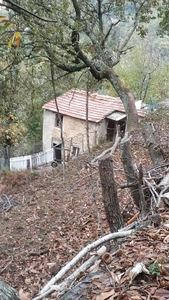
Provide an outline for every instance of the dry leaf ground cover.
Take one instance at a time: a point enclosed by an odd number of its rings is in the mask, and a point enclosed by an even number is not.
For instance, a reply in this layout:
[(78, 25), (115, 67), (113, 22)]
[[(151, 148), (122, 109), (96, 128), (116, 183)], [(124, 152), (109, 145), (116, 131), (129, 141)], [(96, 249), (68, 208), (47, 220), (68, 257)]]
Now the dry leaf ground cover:
[[(61, 165), (55, 170), (49, 165), (34, 171), (18, 172), (1, 172), (1, 190), (0, 223), (1, 236), (0, 243), (0, 274), (5, 281), (18, 290), (22, 289), (30, 294), (28, 300), (37, 293), (58, 270), (59, 266), (63, 266), (89, 243), (99, 238), (101, 234), (97, 219), (92, 195), (94, 189), (98, 208), (101, 216), (104, 234), (110, 233), (104, 211), (99, 180), (98, 167), (92, 167), (92, 186), (90, 180), (89, 171), (86, 165), (89, 159), (86, 155), (67, 164), (64, 178)], [(136, 262), (143, 258), (147, 257), (152, 265), (161, 255), (163, 259), (162, 263), (167, 264), (168, 252), (168, 232), (164, 226), (158, 229), (149, 228), (149, 231), (128, 238), (122, 247), (122, 252), (114, 256), (112, 262), (114, 268), (108, 267), (112, 274), (115, 286), (119, 286), (120, 290), (114, 289), (110, 299), (119, 299), (120, 295), (126, 296), (121, 299), (151, 299), (151, 295), (161, 288), (169, 289), (167, 272), (164, 286), (160, 282), (159, 276), (141, 277), (139, 283), (134, 285), (137, 288), (133, 298), (130, 287), (128, 294), (124, 294), (127, 280), (127, 276), (121, 281), (122, 274)], [(114, 167), (121, 209), (125, 222), (136, 212), (129, 191), (120, 189), (120, 184), (125, 182), (119, 153), (117, 151), (114, 156)], [(132, 147), (133, 158), (136, 163), (142, 162), (146, 170), (151, 164), (146, 147), (138, 130), (132, 137)], [(164, 141), (164, 147), (167, 147), (168, 131), (168, 112), (163, 112), (163, 117), (157, 113), (150, 115), (157, 129), (158, 138)], [(95, 291), (91, 289), (87, 299), (95, 299), (103, 292), (112, 292), (112, 282), (110, 286), (105, 284)], [(93, 157), (110, 146), (110, 143), (103, 143), (92, 153)], [(168, 222), (168, 212), (163, 212), (165, 217), (163, 218), (164, 222)], [(8, 210), (3, 209), (10, 206), (13, 206)], [(148, 289), (148, 283), (152, 289)], [(109, 299), (103, 297), (98, 299)]]

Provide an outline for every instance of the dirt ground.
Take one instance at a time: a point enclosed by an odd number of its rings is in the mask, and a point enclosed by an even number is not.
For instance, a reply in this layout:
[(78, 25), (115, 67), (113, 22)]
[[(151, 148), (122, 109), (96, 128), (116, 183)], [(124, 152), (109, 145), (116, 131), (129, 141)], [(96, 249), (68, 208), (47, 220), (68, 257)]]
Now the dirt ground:
[[(109, 229), (106, 219), (102, 199), (101, 189), (98, 171), (98, 166), (92, 167), (92, 183), (89, 174), (89, 169), (86, 167), (89, 160), (88, 156), (82, 156), (66, 165), (64, 176), (61, 164), (54, 170), (50, 165), (42, 167), (37, 170), (21, 172), (2, 172), (0, 176), (0, 229), (1, 233), (0, 246), (0, 275), (6, 282), (17, 290), (23, 289), (24, 292), (28, 292), (30, 297), (35, 296), (38, 292), (51, 278), (56, 272), (56, 268), (62, 267), (84, 247), (101, 236), (101, 232), (96, 215), (96, 211), (92, 195), (93, 187), (95, 190), (95, 195), (98, 209), (101, 217), (104, 234), (109, 233)], [(115, 175), (120, 203), (120, 207), (126, 223), (136, 211), (128, 189), (120, 190), (120, 184), (125, 182), (120, 157), (117, 151), (113, 156)], [(134, 133), (131, 141), (133, 158), (136, 163), (141, 161), (146, 170), (152, 165), (144, 142), (139, 131)], [(151, 120), (156, 124), (159, 134), (158, 138), (163, 139), (164, 149), (168, 144), (168, 130), (169, 124), (168, 117), (169, 113), (163, 113), (163, 119), (157, 111), (155, 115), (149, 116), (145, 121)], [(92, 153), (92, 157), (96, 156), (111, 145), (109, 142), (96, 147)], [(163, 121), (160, 126), (161, 119)]]

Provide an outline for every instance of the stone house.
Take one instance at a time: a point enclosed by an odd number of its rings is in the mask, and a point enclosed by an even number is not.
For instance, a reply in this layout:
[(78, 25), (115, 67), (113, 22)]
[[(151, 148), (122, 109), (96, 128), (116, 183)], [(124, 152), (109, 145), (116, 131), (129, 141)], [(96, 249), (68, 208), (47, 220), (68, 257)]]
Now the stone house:
[[(61, 122), (62, 124), (62, 128), (65, 145), (65, 154), (67, 158), (72, 155), (76, 156), (81, 153), (87, 150), (86, 119), (86, 97), (87, 99), (86, 91), (76, 89), (72, 89), (57, 98), (57, 103), (59, 111), (59, 115), (56, 108), (55, 99), (43, 105), (44, 112), (43, 121), (43, 149), (44, 151), (53, 147), (55, 159), (61, 160), (61, 151), (62, 147), (61, 136)], [(122, 131), (124, 131), (126, 118), (124, 107), (120, 98), (117, 98), (106, 95), (102, 95), (95, 93), (89, 93), (88, 102), (88, 120), (89, 136), (90, 148), (99, 143), (99, 141), (104, 139), (113, 140), (116, 132), (116, 125), (119, 124)], [(140, 117), (144, 116), (145, 112), (139, 109), (138, 113)]]

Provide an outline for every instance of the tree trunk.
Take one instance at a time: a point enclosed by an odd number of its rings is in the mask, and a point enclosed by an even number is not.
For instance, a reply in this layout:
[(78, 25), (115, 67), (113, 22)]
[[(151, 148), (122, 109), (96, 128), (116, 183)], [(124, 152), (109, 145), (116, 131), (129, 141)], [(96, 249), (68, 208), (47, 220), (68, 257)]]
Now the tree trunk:
[[(126, 124), (127, 131), (130, 132), (135, 128), (138, 126), (138, 114), (136, 109), (134, 96), (128, 88), (124, 86), (123, 82), (120, 79), (114, 70), (114, 69), (107, 65), (103, 62), (103, 66), (102, 68), (95, 66), (81, 50), (78, 43), (77, 43), (75, 51), (77, 53), (77, 57), (83, 62), (85, 66), (89, 68), (90, 71), (94, 78), (100, 81), (100, 80), (107, 79), (113, 87), (118, 95), (121, 99), (125, 109), (127, 121)], [(58, 65), (58, 67), (64, 70), (70, 72), (70, 68), (65, 65)], [(73, 71), (78, 71), (78, 69), (77, 69)]]
[(137, 207), (141, 210), (143, 216), (145, 214), (146, 210), (146, 206), (144, 194), (142, 189), (142, 185), (141, 179), (139, 175), (137, 177), (136, 172), (136, 170), (135, 170), (133, 165), (132, 158), (129, 145), (129, 140), (128, 136), (125, 136), (122, 140), (120, 144), (121, 156), (122, 161), (125, 174), (126, 178), (127, 178), (127, 182), (130, 187), (131, 194), (134, 202)]
[(128, 88), (125, 87), (123, 83), (113, 69), (109, 71), (107, 71), (107, 78), (114, 88), (118, 95), (121, 99), (123, 103), (126, 114), (127, 121), (126, 124), (126, 131), (130, 132), (135, 128), (138, 126), (138, 115), (137, 110), (135, 104), (135, 100), (133, 95)]
[(11, 287), (1, 279), (0, 280), (0, 300), (18, 300), (20, 299), (18, 295), (17, 294), (16, 290)]
[(158, 143), (156, 142), (155, 137), (155, 131), (152, 123), (147, 123), (143, 128), (143, 136), (147, 144), (148, 149), (151, 159), (153, 163), (153, 165), (161, 165), (164, 161), (163, 153), (162, 149)]
[(99, 160), (99, 169), (100, 177), (102, 188), (102, 194), (105, 211), (108, 223), (109, 223), (110, 230), (111, 232), (115, 232), (120, 228), (123, 226), (123, 220), (120, 209), (117, 194), (116, 184), (114, 178), (112, 159), (110, 156), (106, 156)]

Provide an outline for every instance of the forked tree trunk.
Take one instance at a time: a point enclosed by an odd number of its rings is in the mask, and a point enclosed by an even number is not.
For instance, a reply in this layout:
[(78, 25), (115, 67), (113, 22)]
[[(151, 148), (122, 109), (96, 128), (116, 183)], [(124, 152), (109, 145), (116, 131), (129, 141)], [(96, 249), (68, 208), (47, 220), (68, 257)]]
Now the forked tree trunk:
[(118, 198), (117, 193), (116, 184), (114, 178), (113, 165), (111, 156), (107, 156), (99, 160), (99, 169), (100, 177), (102, 188), (102, 196), (105, 210), (106, 216), (110, 229), (111, 232), (115, 232), (120, 228), (123, 226), (123, 218), (120, 210)]
[(20, 300), (19, 296), (18, 296), (16, 291), (15, 289), (11, 287), (1, 279), (0, 280), (0, 300)]

